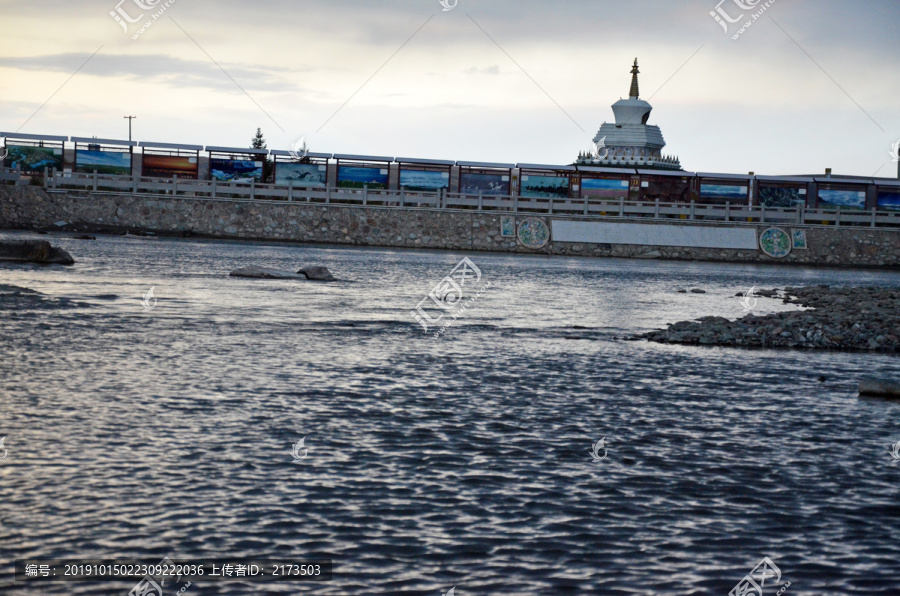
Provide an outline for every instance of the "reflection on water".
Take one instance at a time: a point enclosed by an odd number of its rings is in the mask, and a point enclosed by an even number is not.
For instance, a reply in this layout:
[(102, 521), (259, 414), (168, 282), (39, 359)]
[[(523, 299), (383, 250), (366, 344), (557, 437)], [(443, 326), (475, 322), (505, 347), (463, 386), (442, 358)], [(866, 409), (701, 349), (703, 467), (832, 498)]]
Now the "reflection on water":
[[(51, 236), (79, 261), (72, 267), (1, 266), (0, 321), (3, 333), (1, 436), (10, 455), (0, 463), (0, 518), (5, 558), (43, 557), (189, 559), (223, 556), (267, 558), (327, 556), (335, 559), (334, 580), (324, 585), (276, 584), (269, 593), (371, 594), (401, 592), (439, 594), (456, 585), (456, 594), (726, 594), (766, 555), (778, 565), (791, 594), (896, 593), (900, 588), (899, 464), (892, 466), (888, 447), (900, 439), (900, 403), (856, 398), (854, 388), (861, 375), (900, 376), (894, 356), (689, 347), (622, 341), (622, 336), (705, 315), (744, 316), (737, 291), (818, 283), (900, 285), (898, 274), (738, 265), (579, 259), (101, 237), (92, 243)], [(425, 332), (408, 313), (464, 256), (476, 263), (490, 287), (438, 340)], [(229, 270), (253, 264), (291, 270), (310, 264), (326, 264), (340, 281), (328, 284), (228, 278)], [(44, 594), (127, 594), (134, 582), (44, 584)], [(187, 594), (260, 594), (252, 583), (195, 582)], [(0, 573), (3, 593), (26, 594), (4, 566)], [(793, 308), (761, 297), (755, 313)], [(293, 448), (303, 436), (308, 457), (294, 464)], [(607, 457), (596, 463), (591, 448), (603, 437)], [(158, 304), (148, 312), (141, 303), (151, 286)], [(676, 293), (689, 288), (705, 288), (706, 294)]]

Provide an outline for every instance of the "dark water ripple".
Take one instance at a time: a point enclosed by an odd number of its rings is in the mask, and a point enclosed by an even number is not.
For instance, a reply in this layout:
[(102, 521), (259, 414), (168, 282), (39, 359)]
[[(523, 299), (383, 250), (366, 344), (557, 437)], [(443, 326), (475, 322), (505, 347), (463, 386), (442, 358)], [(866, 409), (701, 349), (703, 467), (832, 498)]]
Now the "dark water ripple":
[[(853, 388), (861, 375), (900, 376), (898, 360), (893, 356), (688, 347), (621, 341), (624, 335), (701, 315), (742, 316), (736, 290), (817, 282), (900, 285), (898, 274), (716, 265), (470, 255), (492, 286), (439, 340), (423, 333), (407, 313), (458, 261), (462, 255), (103, 237), (90, 244), (55, 238), (79, 260), (73, 268), (15, 266), (0, 268), (0, 319), (3, 341), (1, 414), (9, 457), (0, 463), (0, 541), (4, 559), (31, 557), (90, 558), (332, 557), (335, 579), (325, 585), (197, 582), (186, 594), (364, 594), (381, 593), (440, 594), (457, 585), (456, 594), (726, 594), (765, 555), (776, 562), (791, 585), (786, 594), (895, 594), (900, 592), (900, 464), (892, 465), (888, 447), (900, 439), (900, 403), (857, 398)], [(230, 279), (227, 271), (249, 263), (290, 269), (306, 263), (326, 263), (342, 281), (325, 285)], [(128, 594), (133, 582), (44, 584), (43, 594)], [(25, 595), (3, 564), (0, 592)], [(294, 465), (290, 447), (305, 435), (309, 457)], [(591, 446), (605, 436), (608, 459), (592, 463)], [(158, 307), (144, 313), (140, 298), (153, 285)], [(676, 294), (683, 287), (704, 287), (706, 295)], [(773, 300), (763, 308), (789, 308)]]

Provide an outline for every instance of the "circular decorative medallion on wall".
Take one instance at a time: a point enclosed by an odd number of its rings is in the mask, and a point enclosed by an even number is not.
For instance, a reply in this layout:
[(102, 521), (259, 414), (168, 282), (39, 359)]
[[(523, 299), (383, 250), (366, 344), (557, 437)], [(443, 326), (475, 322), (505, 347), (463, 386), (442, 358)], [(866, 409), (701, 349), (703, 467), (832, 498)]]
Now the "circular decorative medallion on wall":
[(540, 219), (534, 218), (527, 218), (518, 223), (517, 229), (517, 237), (520, 243), (524, 246), (531, 249), (540, 249), (547, 245), (550, 239), (550, 231), (546, 223)]
[(781, 258), (786, 256), (791, 252), (792, 244), (791, 237), (785, 230), (775, 227), (766, 229), (762, 232), (759, 238), (759, 246), (763, 253), (774, 258)]

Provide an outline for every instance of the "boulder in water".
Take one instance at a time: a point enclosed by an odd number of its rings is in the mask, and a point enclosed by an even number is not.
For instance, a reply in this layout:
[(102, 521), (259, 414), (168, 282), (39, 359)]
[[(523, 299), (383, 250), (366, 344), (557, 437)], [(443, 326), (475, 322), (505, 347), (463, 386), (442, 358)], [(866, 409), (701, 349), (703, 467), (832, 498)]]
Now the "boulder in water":
[(47, 241), (7, 242), (0, 241), (0, 261), (71, 265), (75, 262), (69, 253), (62, 249), (53, 246)]
[(298, 274), (304, 274), (309, 280), (322, 281), (335, 281), (335, 279), (327, 267), (321, 266), (312, 266), (298, 270)]
[(254, 266), (236, 269), (230, 273), (230, 276), (237, 277), (273, 279), (294, 279), (324, 281), (335, 281), (335, 279), (327, 268), (323, 266), (313, 266), (301, 269), (296, 273), (280, 270)]
[(263, 279), (297, 279), (306, 280), (307, 276), (300, 274), (296, 274), (292, 272), (254, 266), (234, 270), (229, 275), (233, 277), (258, 278)]
[(900, 398), (900, 383), (873, 379), (862, 379), (859, 384), (859, 394), (864, 395)]

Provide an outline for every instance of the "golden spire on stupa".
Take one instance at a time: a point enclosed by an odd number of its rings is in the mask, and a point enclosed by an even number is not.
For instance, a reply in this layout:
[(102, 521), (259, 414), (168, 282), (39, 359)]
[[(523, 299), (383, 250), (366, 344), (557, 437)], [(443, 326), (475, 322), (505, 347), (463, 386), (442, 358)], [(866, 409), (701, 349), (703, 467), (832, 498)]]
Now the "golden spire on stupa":
[(632, 79), (629, 97), (635, 99), (639, 98), (639, 94), (638, 75), (639, 71), (638, 66), (638, 61), (636, 57), (631, 71), (632, 75)]

